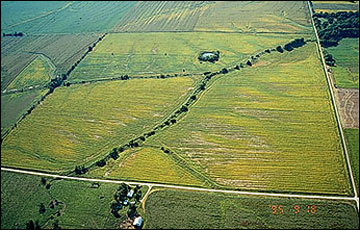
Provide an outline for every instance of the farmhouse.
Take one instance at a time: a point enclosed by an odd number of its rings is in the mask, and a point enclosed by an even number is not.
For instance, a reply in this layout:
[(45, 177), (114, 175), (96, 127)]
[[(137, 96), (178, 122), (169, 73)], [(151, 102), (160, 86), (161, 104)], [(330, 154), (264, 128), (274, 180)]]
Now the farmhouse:
[(132, 188), (128, 193), (128, 195), (127, 193), (128, 198), (132, 198), (134, 194), (134, 190)]

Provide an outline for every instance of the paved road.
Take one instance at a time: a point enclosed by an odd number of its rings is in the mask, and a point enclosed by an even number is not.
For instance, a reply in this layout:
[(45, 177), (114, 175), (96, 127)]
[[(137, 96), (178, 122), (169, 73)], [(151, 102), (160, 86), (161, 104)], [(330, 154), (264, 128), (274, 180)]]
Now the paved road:
[(358, 200), (359, 200), (356, 188), (356, 186), (353, 174), (349, 156), (341, 124), (337, 106), (336, 103), (333, 90), (333, 85), (332, 78), (330, 77), (326, 68), (326, 65), (324, 57), (321, 46), (320, 41), (316, 27), (314, 23), (313, 16), (312, 8), (310, 4), (310, 1), (308, 1), (308, 6), (309, 8), (312, 25), (314, 29), (321, 58), (328, 85), (329, 87), (336, 118), (343, 147), (345, 155), (347, 166), (349, 170), (349, 173), (352, 186), (354, 194), (357, 199), (357, 203), (358, 209), (359, 211), (359, 205)]
[(277, 197), (292, 198), (315, 199), (336, 200), (340, 200), (355, 201), (359, 211), (359, 199), (356, 197), (337, 196), (315, 195), (286, 194), (282, 193), (255, 192), (241, 191), (229, 190), (211, 189), (192, 187), (162, 184), (153, 183), (131, 182), (127, 181), (115, 180), (101, 179), (89, 178), (85, 178), (69, 176), (64, 176), (53, 174), (32, 171), (30, 170), (16, 169), (4, 167), (0, 167), (2, 171), (14, 172), (18, 173), (49, 177), (59, 178), (63, 179), (83, 181), (93, 182), (112, 183), (118, 184), (125, 183), (131, 185), (140, 185), (152, 187), (154, 186), (158, 187), (176, 189), (196, 191), (207, 192), (214, 192), (231, 194), (248, 195), (260, 196)]

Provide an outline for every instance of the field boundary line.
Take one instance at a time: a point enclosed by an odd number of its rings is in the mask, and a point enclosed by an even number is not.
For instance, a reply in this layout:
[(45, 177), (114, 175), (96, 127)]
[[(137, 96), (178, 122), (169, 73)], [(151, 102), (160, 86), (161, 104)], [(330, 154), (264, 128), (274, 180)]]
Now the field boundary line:
[(286, 32), (276, 31), (268, 32), (264, 31), (254, 32), (234, 31), (210, 30), (166, 30), (164, 31), (158, 30), (138, 31), (134, 30), (136, 31), (112, 31), (107, 33), (112, 34), (117, 34), (136, 33), (226, 33), (245, 34), (276, 34), (285, 35), (283, 34), (292, 35), (300, 35), (311, 34), (311, 32), (306, 33), (304, 32)]
[(359, 202), (358, 195), (356, 190), (356, 186), (353, 174), (353, 168), (352, 168), (345, 140), (344, 135), (341, 124), (340, 118), (337, 107), (333, 90), (333, 84), (332, 80), (329, 76), (328, 72), (326, 68), (326, 65), (320, 42), (320, 41), (316, 27), (314, 23), (313, 17), (313, 13), (310, 1), (308, 1), (308, 8), (309, 8), (312, 25), (316, 36), (318, 49), (320, 53), (321, 61), (328, 85), (330, 91), (331, 99), (334, 108), (335, 116), (337, 123), (337, 127), (338, 127), (342, 145), (344, 150), (346, 162), (346, 165), (349, 171), (350, 178), (351, 184), (352, 190), (353, 188), (354, 197), (357, 198), (357, 205), (359, 211)]
[(351, 201), (355, 201), (357, 205), (357, 212), (359, 209), (359, 197), (338, 196), (330, 195), (329, 196), (323, 195), (307, 195), (283, 193), (255, 192), (232, 190), (211, 189), (194, 187), (181, 186), (166, 184), (160, 184), (148, 182), (148, 183), (141, 182), (127, 181), (118, 180), (102, 179), (87, 178), (70, 176), (65, 176), (47, 173), (42, 173), (29, 170), (18, 169), (14, 169), (5, 167), (1, 167), (1, 171), (13, 172), (38, 176), (52, 177), (60, 179), (75, 180), (81, 181), (96, 182), (110, 183), (119, 184), (124, 183), (130, 185), (139, 185), (153, 187), (158, 187), (172, 189), (177, 189), (194, 191), (205, 192), (212, 192), (232, 194), (243, 195), (265, 196), (272, 197), (297, 198), (308, 199), (315, 199), (336, 200)]

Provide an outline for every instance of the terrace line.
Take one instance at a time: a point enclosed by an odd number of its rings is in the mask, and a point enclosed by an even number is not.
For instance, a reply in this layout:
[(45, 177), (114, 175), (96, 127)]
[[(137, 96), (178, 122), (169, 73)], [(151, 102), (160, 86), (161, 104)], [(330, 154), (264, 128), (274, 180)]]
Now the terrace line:
[(308, 195), (290, 194), (278, 193), (256, 192), (239, 191), (231, 190), (211, 189), (192, 187), (162, 184), (152, 183), (147, 183), (126, 181), (116, 180), (102, 179), (88, 178), (84, 178), (69, 176), (65, 176), (46, 173), (31, 171), (32, 170), (16, 169), (4, 167), (1, 167), (1, 171), (5, 171), (26, 174), (41, 176), (51, 177), (63, 179), (94, 182), (112, 183), (119, 184), (123, 183), (131, 185), (139, 185), (153, 187), (153, 186), (167, 188), (186, 190), (194, 191), (209, 192), (214, 192), (223, 193), (244, 195), (265, 196), (274, 197), (297, 198), (314, 199), (337, 200), (355, 201), (357, 205), (357, 210), (359, 213), (359, 198), (357, 197), (334, 196)]

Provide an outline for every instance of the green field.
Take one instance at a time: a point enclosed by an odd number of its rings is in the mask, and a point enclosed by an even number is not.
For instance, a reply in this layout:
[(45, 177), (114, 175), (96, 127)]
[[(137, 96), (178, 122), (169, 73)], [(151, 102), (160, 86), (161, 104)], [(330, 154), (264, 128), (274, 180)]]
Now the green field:
[[(20, 31), (26, 34), (74, 33), (97, 32), (105, 32), (112, 28), (124, 15), (127, 11), (133, 7), (136, 2), (93, 2), (89, 1), (85, 2), (57, 2), (49, 4), (45, 4), (37, 2), (19, 3), (7, 1), (1, 3), (1, 9), (6, 12), (6, 14), (2, 14), (1, 33), (7, 33), (16, 31)], [(18, 12), (22, 12), (20, 18)]]
[(359, 5), (358, 2), (354, 1), (312, 1), (313, 5), (314, 8), (316, 13), (323, 12), (327, 12), (329, 13), (341, 11), (355, 11), (359, 9)]
[(42, 56), (39, 56), (27, 66), (10, 84), (7, 88), (8, 90), (15, 89), (20, 89), (31, 86), (46, 85), (44, 84), (48, 83), (53, 76), (55, 69), (55, 67), (46, 58)]
[(157, 80), (148, 79), (121, 81), (116, 81), (83, 85), (73, 85), (69, 87), (62, 87), (57, 89), (21, 123), (7, 137), (4, 141), (1, 148), (1, 159), (2, 165), (56, 171), (74, 168), (76, 164), (82, 164), (104, 155), (114, 147), (124, 143), (144, 132), (149, 130), (167, 116), (183, 99), (192, 88), (194, 83), (194, 79), (187, 77)]
[(103, 177), (129, 180), (134, 181), (141, 181), (176, 184), (197, 185), (203, 185), (205, 184), (196, 178), (187, 171), (173, 161), (171, 157), (160, 150), (160, 149), (146, 147), (133, 150), (129, 150), (123, 153), (117, 161), (110, 160), (105, 167), (98, 169), (93, 172), (90, 172), (89, 176), (99, 176)]
[(355, 180), (357, 187), (357, 191), (360, 191), (359, 188), (359, 129), (344, 129), (346, 139), (350, 157), (351, 163), (351, 165), (353, 169)]
[(11, 94), (3, 95), (1, 97), (1, 128), (8, 128), (15, 124), (20, 117), (25, 113), (27, 109), (29, 109), (31, 105), (47, 92), (47, 90), (34, 90), (32, 91), (15, 93)]
[[(283, 35), (269, 34), (265, 35), (230, 33), (205, 33), (207, 32), (193, 33), (131, 33), (109, 34), (80, 64), (70, 76), (69, 81), (75, 81), (102, 78), (108, 78), (126, 74), (135, 75), (169, 74), (180, 73), (200, 73), (207, 71), (218, 71), (225, 67), (234, 66), (241, 60), (269, 48), (273, 48), (280, 44), (284, 44), (293, 39), (299, 37), (299, 35)], [(215, 51), (220, 50), (220, 58), (218, 62), (214, 63), (206, 62), (200, 63), (197, 58), (201, 51)]]
[(311, 33), (311, 26), (308, 15), (309, 13), (307, 3), (302, 1), (250, 1), (239, 1), (223, 2), (217, 1), (210, 5), (207, 9), (201, 16), (195, 26), (195, 31), (225, 31), (248, 32), (276, 32), (285, 34), (286, 33)]
[(338, 46), (334, 47), (326, 48), (326, 51), (333, 56), (336, 61), (336, 67), (332, 67), (333, 74), (335, 79), (335, 83), (337, 87), (342, 88), (359, 88), (359, 38), (345, 38), (340, 41)]
[[(43, 229), (52, 228), (53, 221), (58, 220), (61, 228), (72, 229), (106, 228), (110, 229), (117, 228), (121, 221), (125, 219), (124, 215), (117, 219), (110, 212), (110, 203), (112, 202), (114, 193), (119, 186), (118, 184), (100, 183), (100, 188), (92, 188), (92, 182), (67, 181), (61, 180), (60, 181), (52, 180), (51, 184), (51, 188), (47, 190), (41, 183), (41, 177), (38, 176), (26, 175), (8, 172), (1, 172), (1, 229), (25, 229), (26, 223), (30, 220), (38, 220)], [(55, 199), (64, 203), (57, 206), (53, 209), (49, 208), (50, 201)], [(39, 214), (39, 204), (43, 202), (47, 209), (44, 214)], [(58, 210), (61, 210), (61, 215), (47, 221), (46, 220)], [(146, 187), (142, 187), (142, 194), (146, 193)]]
[[(234, 195), (228, 195), (217, 193), (208, 193), (184, 191), (164, 190), (151, 193), (146, 202), (145, 209), (146, 216), (145, 229), (232, 229), (267, 229), (267, 228), (280, 229), (358, 229), (359, 222), (355, 203), (340, 201), (313, 200), (289, 198), (271, 198), (250, 196)], [(277, 208), (275, 214), (270, 214), (273, 212), (272, 205), (278, 206), (282, 205), (283, 213)], [(300, 208), (297, 214), (295, 208), (297, 204)], [(317, 207), (315, 209), (311, 208), (313, 204)]]
[(195, 1), (181, 1), (161, 2), (139, 2), (123, 16), (114, 27), (112, 31), (119, 32), (141, 32), (168, 31), (199, 31), (254, 32), (304, 33), (309, 33), (311, 30), (310, 24), (306, 17), (308, 10), (306, 2), (299, 1), (295, 2), (270, 1), (258, 2), (243, 1), (237, 2), (223, 2), (209, 1), (205, 2)]
[(272, 54), (264, 57), (252, 67), (228, 74), (220, 78), (216, 77), (213, 83), (191, 109), (188, 114), (175, 125), (170, 127), (148, 141), (158, 146), (166, 146), (196, 164), (198, 169), (211, 178), (220, 185), (234, 188), (296, 192), (306, 192), (340, 194), (350, 194), (350, 186), (343, 153), (335, 121), (329, 93), (318, 57), (314, 51), (315, 47), (314, 42), (288, 53)]
[(119, 32), (149, 31), (147, 32), (156, 31), (192, 31), (201, 16), (212, 3), (213, 2), (199, 1), (140, 1), (135, 4), (135, 6), (128, 11), (114, 27), (112, 31)]

